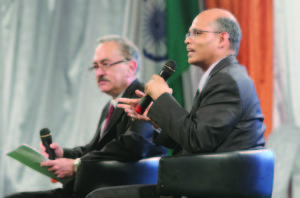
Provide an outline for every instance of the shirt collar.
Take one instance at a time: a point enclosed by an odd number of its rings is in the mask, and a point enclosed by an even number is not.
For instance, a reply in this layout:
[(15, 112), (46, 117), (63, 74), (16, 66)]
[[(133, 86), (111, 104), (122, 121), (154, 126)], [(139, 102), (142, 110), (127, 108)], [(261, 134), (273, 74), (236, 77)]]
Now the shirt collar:
[(199, 92), (201, 92), (204, 86), (205, 85), (210, 73), (221, 60), (225, 58), (226, 57), (223, 57), (219, 59), (212, 64), (204, 73), (200, 81), (198, 86)]
[(116, 98), (111, 98), (110, 105), (113, 105), (115, 109), (116, 107), (118, 102), (117, 99), (120, 98), (121, 98), (125, 91), (121, 92)]

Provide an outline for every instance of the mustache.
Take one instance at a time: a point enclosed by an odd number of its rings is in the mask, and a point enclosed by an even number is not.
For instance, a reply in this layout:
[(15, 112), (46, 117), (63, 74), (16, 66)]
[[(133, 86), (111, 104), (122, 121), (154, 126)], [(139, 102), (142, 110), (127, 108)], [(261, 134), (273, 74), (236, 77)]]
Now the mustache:
[(110, 80), (106, 78), (106, 77), (102, 75), (98, 77), (97, 78), (97, 82), (104, 81), (108, 81)]

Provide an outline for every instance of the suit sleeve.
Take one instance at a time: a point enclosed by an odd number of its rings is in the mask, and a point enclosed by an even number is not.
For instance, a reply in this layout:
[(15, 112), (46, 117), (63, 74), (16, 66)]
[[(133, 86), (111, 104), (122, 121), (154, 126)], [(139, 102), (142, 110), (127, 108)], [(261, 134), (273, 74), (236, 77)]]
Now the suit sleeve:
[(69, 158), (74, 159), (82, 157), (86, 152), (87, 148), (89, 147), (91, 143), (88, 144), (84, 146), (81, 146), (75, 147), (71, 149), (69, 148), (65, 148), (63, 149), (64, 153), (63, 157), (65, 158)]
[[(101, 142), (98, 142), (99, 138), (99, 134), (96, 134), (93, 140), (88, 144), (82, 147), (77, 147), (73, 149), (64, 149), (66, 157), (74, 158), (81, 157), (81, 161), (88, 160), (96, 161), (103, 160), (133, 161), (145, 158), (155, 156), (164, 155), (167, 153), (167, 149), (153, 142), (153, 135), (154, 131), (150, 122), (145, 122), (136, 120), (132, 121), (123, 110), (119, 119), (116, 123), (109, 131), (106, 135), (102, 137)], [(130, 98), (137, 98), (137, 96), (134, 92), (136, 89), (143, 90), (144, 85), (135, 80), (126, 91), (123, 96)], [(104, 110), (101, 117), (100, 123), (103, 117), (107, 117), (103, 113), (108, 111)], [(120, 109), (116, 109), (116, 111), (120, 112)], [(98, 127), (99, 132), (100, 127), (99, 123)], [(108, 108), (109, 104), (108, 105), (104, 108)]]
[[(148, 117), (159, 125), (162, 130), (160, 135), (166, 139), (167, 136), (181, 146), (182, 148), (191, 153), (198, 153), (211, 152), (215, 151), (218, 147), (228, 136), (238, 121), (241, 115), (241, 101), (237, 84), (232, 77), (226, 74), (220, 74), (215, 78), (210, 79), (201, 94), (201, 101), (196, 101), (190, 113), (183, 109), (170, 94), (166, 93), (160, 96), (152, 105), (148, 113)], [(163, 139), (158, 137), (157, 141), (164, 145)]]
[[(134, 161), (149, 157), (161, 155), (165, 155), (167, 153), (167, 149), (161, 146), (156, 144), (152, 142), (153, 136), (153, 130), (152, 126), (149, 122), (135, 121), (131, 121), (129, 117), (125, 113), (122, 119), (126, 119), (119, 123), (127, 123), (125, 133), (117, 135), (117, 138), (115, 138), (104, 146), (101, 150), (95, 150), (88, 153), (81, 158), (81, 160), (92, 161), (107, 160), (130, 161)], [(120, 124), (116, 126), (121, 129), (125, 125)], [(116, 131), (122, 131), (117, 129)]]

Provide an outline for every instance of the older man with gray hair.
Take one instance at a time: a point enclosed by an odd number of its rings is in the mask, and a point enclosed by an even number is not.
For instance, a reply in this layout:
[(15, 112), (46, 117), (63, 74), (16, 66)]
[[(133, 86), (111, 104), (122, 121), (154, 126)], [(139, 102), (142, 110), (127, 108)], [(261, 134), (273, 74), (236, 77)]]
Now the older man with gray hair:
[[(133, 98), (137, 97), (134, 90), (139, 90), (143, 91), (144, 85), (136, 78), (140, 65), (140, 55), (136, 46), (127, 39), (119, 36), (109, 36), (98, 39), (99, 44), (95, 51), (92, 66), (89, 68), (94, 71), (97, 84), (101, 91), (111, 96), (111, 100), (106, 104), (102, 112), (96, 133), (92, 139), (88, 144), (70, 149), (60, 147), (56, 142), (49, 146), (55, 151), (55, 160), (49, 160), (41, 163), (41, 166), (46, 166), (60, 178), (75, 177), (71, 181), (67, 183), (61, 188), (46, 191), (26, 192), (18, 193), (7, 196), (7, 198), (28, 197), (43, 197), (41, 198), (49, 197), (54, 198), (79, 197), (73, 191), (75, 180), (81, 180), (81, 178), (76, 176), (77, 167), (86, 164), (95, 162), (96, 163), (103, 160), (114, 160), (126, 162), (135, 161), (153, 156), (166, 155), (167, 149), (152, 142), (153, 129), (150, 123), (148, 122), (131, 119), (123, 110), (117, 107), (117, 98), (122, 97), (126, 97)], [(97, 175), (97, 169), (84, 169), (92, 173), (96, 177), (100, 177), (103, 175)], [(40, 144), (42, 154), (48, 157), (44, 146)], [(93, 179), (88, 182), (82, 182), (81, 185), (92, 185)]]

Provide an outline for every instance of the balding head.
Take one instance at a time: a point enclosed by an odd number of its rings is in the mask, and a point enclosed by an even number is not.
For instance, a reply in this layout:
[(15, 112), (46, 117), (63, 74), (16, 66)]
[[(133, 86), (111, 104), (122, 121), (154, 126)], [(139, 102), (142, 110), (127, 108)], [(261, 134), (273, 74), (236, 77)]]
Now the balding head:
[(227, 18), (232, 20), (236, 22), (237, 22), (237, 21), (233, 14), (226, 10), (218, 8), (214, 8), (206, 10), (202, 12), (197, 16), (204, 16), (212, 21), (214, 21), (218, 18)]
[(188, 62), (191, 64), (196, 65), (200, 67), (205, 71), (215, 62), (220, 59), (227, 56), (237, 54), (239, 47), (241, 36), (241, 32), (238, 24), (234, 16), (229, 12), (224, 9), (211, 9), (201, 12), (193, 21), (189, 29), (185, 42), (187, 46), (188, 56)]
[(197, 19), (199, 16), (199, 20), (205, 19), (208, 25), (218, 32), (227, 32), (229, 35), (230, 49), (236, 53), (234, 54), (237, 54), (239, 49), (240, 44), (241, 36), (242, 35), (240, 27), (234, 15), (228, 11), (223, 9), (217, 8), (214, 8), (203, 11), (196, 17)]

